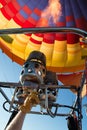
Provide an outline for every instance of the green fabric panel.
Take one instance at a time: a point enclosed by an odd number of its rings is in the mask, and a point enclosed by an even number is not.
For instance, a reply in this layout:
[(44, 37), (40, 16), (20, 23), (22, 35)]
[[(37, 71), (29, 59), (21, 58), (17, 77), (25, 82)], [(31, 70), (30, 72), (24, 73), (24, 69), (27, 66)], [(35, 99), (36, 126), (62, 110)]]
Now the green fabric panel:
[(11, 37), (7, 35), (2, 35), (4, 36), (0, 36), (4, 41), (11, 44), (13, 40), (13, 38), (11, 38)]

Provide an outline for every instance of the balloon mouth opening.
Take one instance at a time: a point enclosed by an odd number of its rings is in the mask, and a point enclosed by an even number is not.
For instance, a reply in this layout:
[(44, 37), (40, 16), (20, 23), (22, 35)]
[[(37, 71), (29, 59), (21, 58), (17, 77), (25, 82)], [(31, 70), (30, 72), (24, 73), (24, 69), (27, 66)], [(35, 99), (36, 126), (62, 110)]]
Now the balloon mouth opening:
[(33, 85), (34, 84), (38, 85), (43, 83), (43, 82), (42, 78), (38, 75), (34, 73), (27, 73), (22, 75), (21, 74), (20, 79), (22, 86), (30, 86), (32, 84)]

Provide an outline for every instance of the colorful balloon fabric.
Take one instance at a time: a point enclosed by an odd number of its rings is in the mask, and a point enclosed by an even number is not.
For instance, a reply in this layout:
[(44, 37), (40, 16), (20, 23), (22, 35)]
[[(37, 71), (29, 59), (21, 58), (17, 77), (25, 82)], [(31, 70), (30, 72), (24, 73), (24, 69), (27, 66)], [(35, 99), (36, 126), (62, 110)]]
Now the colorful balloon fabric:
[[(3, 52), (7, 55), (14, 61), (21, 65), (23, 65), (24, 62), (27, 58), (31, 51), (36, 50), (38, 50), (42, 52), (46, 55), (47, 63), (47, 69), (58, 73), (76, 73), (75, 76), (80, 75), (78, 74), (82, 75), (79, 73), (85, 69), (85, 58), (87, 55), (87, 44), (82, 42), (81, 41), (81, 37), (78, 35), (70, 33), (41, 33), (35, 33), (37, 34), (31, 33), (33, 34), (15, 34), (1, 35), (0, 38), (0, 47)], [(36, 0), (1, 0), (0, 5), (0, 29), (18, 28), (22, 28), (49, 27), (72, 27), (81, 29), (87, 31), (87, 0)], [(80, 77), (78, 81), (81, 79), (81, 75)]]

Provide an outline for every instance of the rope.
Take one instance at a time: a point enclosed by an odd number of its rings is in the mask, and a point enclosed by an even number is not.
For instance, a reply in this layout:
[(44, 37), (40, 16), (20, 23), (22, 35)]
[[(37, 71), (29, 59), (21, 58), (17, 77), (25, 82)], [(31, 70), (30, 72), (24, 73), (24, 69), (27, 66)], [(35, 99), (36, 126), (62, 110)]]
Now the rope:
[(87, 96), (87, 58), (86, 56), (85, 65), (85, 70), (86, 82), (85, 81), (86, 87), (86, 98)]

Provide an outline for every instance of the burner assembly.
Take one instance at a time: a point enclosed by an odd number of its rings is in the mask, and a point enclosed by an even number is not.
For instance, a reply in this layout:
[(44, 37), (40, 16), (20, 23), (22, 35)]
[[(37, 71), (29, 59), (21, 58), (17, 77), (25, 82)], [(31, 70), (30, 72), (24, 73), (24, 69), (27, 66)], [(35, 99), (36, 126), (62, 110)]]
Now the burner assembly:
[[(38, 97), (40, 101), (40, 105), (42, 108), (46, 108), (47, 109), (52, 106), (51, 104), (56, 101), (58, 90), (59, 89), (51, 88), (45, 88), (45, 85), (58, 85), (57, 77), (55, 72), (47, 71), (46, 68), (46, 59), (45, 55), (42, 52), (34, 51), (32, 52), (31, 52), (28, 58), (24, 64), (22, 68), (21, 74), (20, 77), (20, 82), (22, 86), (22, 87), (18, 89), (18, 91), (16, 95), (18, 99), (19, 103), (23, 103), (24, 100), (26, 96), (28, 96), (32, 91), (36, 91), (38, 93)], [(44, 85), (44, 89), (43, 87)]]

